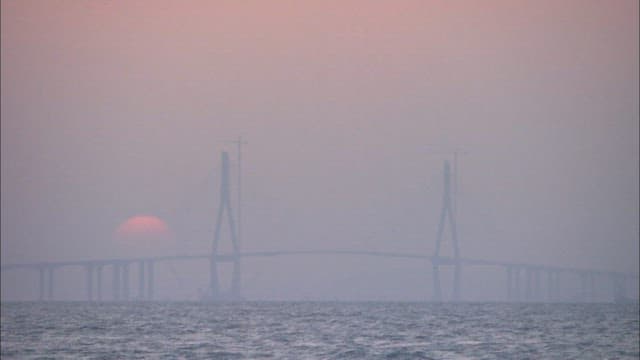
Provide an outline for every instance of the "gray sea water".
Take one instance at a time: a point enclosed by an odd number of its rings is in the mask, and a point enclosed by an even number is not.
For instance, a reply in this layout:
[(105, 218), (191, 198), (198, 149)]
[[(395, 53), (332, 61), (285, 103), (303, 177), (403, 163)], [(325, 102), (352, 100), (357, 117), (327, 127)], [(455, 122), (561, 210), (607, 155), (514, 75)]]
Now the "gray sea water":
[(66, 358), (125, 359), (167, 358), (246, 359), (272, 358), (278, 359), (640, 359), (639, 305), (635, 304), (433, 304), (426, 303), (252, 302), (232, 304), (194, 303), (88, 303), (76, 302), (26, 303), (1, 303), (1, 359)]

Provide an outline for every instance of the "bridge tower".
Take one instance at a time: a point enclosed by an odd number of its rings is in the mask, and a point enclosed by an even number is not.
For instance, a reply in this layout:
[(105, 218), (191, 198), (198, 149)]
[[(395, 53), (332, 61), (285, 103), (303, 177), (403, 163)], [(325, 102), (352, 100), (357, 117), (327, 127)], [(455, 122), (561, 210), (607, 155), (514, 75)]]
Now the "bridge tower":
[(451, 190), (451, 174), (449, 162), (445, 160), (444, 167), (444, 186), (442, 207), (440, 217), (437, 233), (435, 254), (432, 261), (433, 269), (433, 297), (434, 301), (442, 301), (442, 296), (439, 269), (439, 265), (444, 265), (440, 258), (440, 253), (444, 230), (446, 223), (448, 223), (451, 231), (451, 239), (453, 250), (453, 262), (451, 263), (454, 267), (453, 301), (460, 301), (460, 280), (461, 270), (455, 213), (452, 207)]
[[(210, 294), (211, 300), (237, 300), (241, 299), (240, 286), (240, 251), (233, 214), (231, 206), (231, 200), (229, 174), (229, 157), (227, 152), (222, 152), (221, 184), (220, 189), (220, 199), (216, 221), (212, 250), (210, 261)], [(231, 288), (228, 294), (221, 292), (218, 274), (218, 261), (233, 261), (233, 269), (231, 283)], [(218, 249), (220, 241), (223, 218), (225, 214), (227, 216), (232, 246), (232, 254), (229, 256), (221, 256)]]

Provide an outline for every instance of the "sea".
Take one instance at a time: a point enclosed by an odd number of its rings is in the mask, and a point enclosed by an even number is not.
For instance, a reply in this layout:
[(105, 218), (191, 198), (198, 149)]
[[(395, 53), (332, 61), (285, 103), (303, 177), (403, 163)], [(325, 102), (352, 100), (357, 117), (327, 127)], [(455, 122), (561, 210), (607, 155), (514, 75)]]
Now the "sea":
[(175, 302), (110, 302), (98, 303), (76, 302), (2, 302), (1, 307), (1, 359), (47, 359), (70, 358), (97, 359), (526, 359), (640, 359), (640, 309), (638, 304), (546, 304), (359, 302), (249, 302), (227, 303)]

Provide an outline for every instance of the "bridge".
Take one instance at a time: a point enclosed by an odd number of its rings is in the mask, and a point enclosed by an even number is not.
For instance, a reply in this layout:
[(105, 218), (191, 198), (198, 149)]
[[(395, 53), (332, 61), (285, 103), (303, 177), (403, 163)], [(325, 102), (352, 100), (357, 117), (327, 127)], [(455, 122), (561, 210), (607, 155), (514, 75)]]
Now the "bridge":
[[(444, 186), (442, 208), (436, 239), (436, 250), (434, 254), (335, 249), (251, 251), (247, 252), (240, 251), (237, 230), (234, 221), (229, 188), (229, 160), (227, 152), (222, 152), (220, 202), (215, 227), (212, 251), (207, 254), (189, 254), (147, 257), (113, 258), (67, 261), (1, 264), (0, 271), (25, 270), (35, 271), (39, 274), (38, 301), (54, 300), (55, 270), (65, 267), (80, 267), (85, 269), (87, 301), (104, 301), (103, 270), (108, 266), (112, 271), (112, 301), (130, 301), (130, 267), (137, 267), (138, 300), (154, 300), (155, 266), (159, 262), (204, 260), (209, 262), (209, 283), (208, 292), (203, 300), (214, 301), (241, 301), (241, 260), (251, 258), (289, 256), (358, 256), (394, 258), (427, 262), (431, 264), (433, 281), (432, 300), (438, 302), (443, 300), (439, 267), (450, 266), (454, 268), (452, 301), (461, 301), (460, 282), (462, 267), (493, 267), (505, 270), (505, 301), (543, 302), (561, 301), (561, 278), (565, 281), (579, 281), (580, 285), (578, 292), (572, 299), (587, 302), (595, 300), (595, 283), (604, 281), (610, 287), (611, 301), (629, 301), (627, 291), (629, 284), (636, 284), (639, 278), (638, 274), (606, 270), (543, 265), (539, 264), (477, 259), (461, 257), (458, 246), (455, 217), (451, 195), (451, 176), (448, 161), (444, 166)], [(223, 254), (218, 251), (221, 227), (226, 213), (231, 236), (232, 252)], [(217, 266), (225, 262), (232, 262), (231, 289), (227, 292), (221, 291)], [(440, 255), (444, 230), (448, 223), (450, 228), (453, 256)]]
[[(275, 251), (243, 252), (236, 254), (221, 254), (213, 257), (209, 254), (199, 254), (128, 258), (111, 258), (107, 259), (9, 264), (0, 266), (2, 271), (22, 269), (36, 271), (39, 275), (39, 291), (38, 300), (54, 300), (54, 270), (64, 267), (77, 267), (84, 268), (86, 273), (86, 301), (104, 301), (102, 274), (104, 267), (109, 267), (113, 270), (112, 283), (112, 300), (131, 300), (129, 268), (137, 266), (138, 300), (154, 300), (154, 272), (155, 264), (170, 261), (180, 261), (203, 260), (213, 263), (234, 262), (244, 258), (312, 255), (357, 256), (392, 258), (427, 261), (438, 266), (452, 266), (458, 263), (464, 267), (481, 266), (504, 268), (506, 275), (506, 301), (559, 301), (560, 283), (560, 276), (581, 279), (581, 293), (576, 297), (586, 301), (594, 301), (595, 280), (610, 282), (611, 288), (611, 300), (625, 299), (627, 285), (638, 281), (638, 275), (624, 272), (543, 265), (528, 263), (521, 263), (464, 258), (459, 258), (457, 262), (453, 257), (437, 256), (428, 254), (348, 250), (314, 250), (286, 251)], [(541, 287), (541, 274), (546, 274), (546, 290)], [(238, 293), (230, 295), (232, 299), (240, 300)], [(442, 300), (434, 297), (435, 302)]]

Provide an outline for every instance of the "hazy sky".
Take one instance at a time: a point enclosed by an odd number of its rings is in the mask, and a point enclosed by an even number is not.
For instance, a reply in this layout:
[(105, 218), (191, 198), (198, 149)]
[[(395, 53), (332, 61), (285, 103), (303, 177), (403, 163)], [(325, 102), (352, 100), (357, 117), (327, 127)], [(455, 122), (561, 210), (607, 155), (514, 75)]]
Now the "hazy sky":
[[(210, 250), (213, 214), (218, 198), (220, 151), (229, 150), (236, 166), (235, 146), (225, 143), (242, 135), (248, 142), (244, 149), (244, 249), (360, 249), (433, 253), (442, 192), (442, 161), (451, 157), (440, 150), (461, 148), (459, 213), (461, 253), (467, 257), (632, 271), (637, 272), (639, 245), (639, 144), (638, 1), (626, 1), (154, 1), (2, 1), (1, 46), (1, 207), (1, 263), (89, 258), (127, 254), (129, 249), (113, 240), (113, 231), (131, 215), (148, 214), (162, 217), (177, 235), (174, 243), (155, 250), (203, 253)], [(246, 260), (245, 289), (256, 296), (278, 297), (276, 289), (289, 286), (287, 295), (315, 297), (319, 291), (337, 297), (354, 286), (360, 272), (373, 293), (386, 288), (399, 298), (416, 294), (397, 283), (409, 271), (393, 260), (315, 258)], [(415, 282), (430, 281), (430, 274), (411, 274)], [(306, 286), (297, 274), (307, 271)]]

